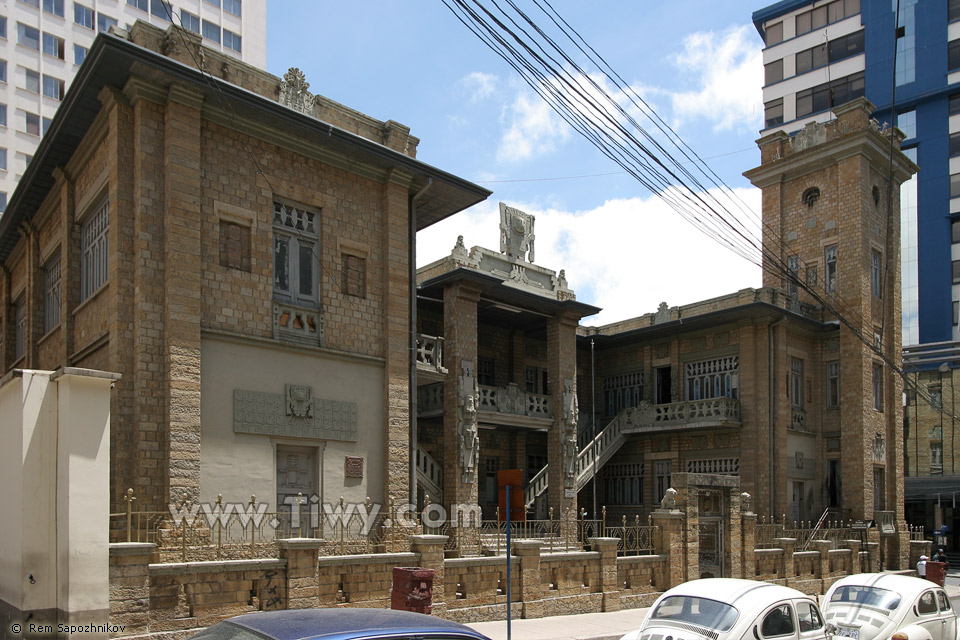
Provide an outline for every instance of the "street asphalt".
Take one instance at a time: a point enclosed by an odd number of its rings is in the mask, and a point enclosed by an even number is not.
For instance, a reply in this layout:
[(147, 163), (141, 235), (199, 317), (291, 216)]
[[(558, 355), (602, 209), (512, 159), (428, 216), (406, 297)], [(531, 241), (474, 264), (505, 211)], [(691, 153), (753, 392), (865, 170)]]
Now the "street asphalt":
[[(534, 619), (521, 619), (511, 621), (510, 640), (617, 640), (627, 633), (639, 628), (647, 612), (646, 608), (611, 612), (556, 616)], [(507, 640), (508, 636), (506, 620), (488, 622), (472, 623), (467, 625), (494, 640)], [(950, 597), (955, 609), (960, 610), (960, 570), (951, 570), (947, 575), (945, 582), (945, 589)]]

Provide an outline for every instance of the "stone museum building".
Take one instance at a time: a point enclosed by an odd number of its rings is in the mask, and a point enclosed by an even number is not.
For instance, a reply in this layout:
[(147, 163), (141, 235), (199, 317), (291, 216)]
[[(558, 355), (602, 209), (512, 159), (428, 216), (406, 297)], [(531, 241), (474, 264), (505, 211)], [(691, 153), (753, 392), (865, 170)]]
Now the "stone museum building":
[(199, 35), (171, 26), (164, 30), (139, 21), (129, 30), (99, 35), (0, 221), (0, 370), (86, 368), (120, 373), (112, 395), (110, 443), (111, 511), (123, 510), (126, 489), (135, 489), (138, 509), (162, 511), (186, 494), (191, 501), (264, 502), (273, 508), (299, 493), (326, 501), (407, 500), (412, 476), (409, 434), (413, 244), (416, 231), (486, 198), (488, 191), (415, 159), (418, 141), (402, 123), (379, 121), (312, 93), (298, 69), (280, 79), (202, 45)]

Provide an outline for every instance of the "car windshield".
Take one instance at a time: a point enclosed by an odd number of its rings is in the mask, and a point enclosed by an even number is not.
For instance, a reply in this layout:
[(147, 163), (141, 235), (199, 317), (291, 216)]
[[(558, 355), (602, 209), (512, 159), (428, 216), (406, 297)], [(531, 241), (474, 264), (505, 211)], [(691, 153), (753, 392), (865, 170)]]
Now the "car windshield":
[(270, 637), (253, 631), (241, 626), (227, 622), (223, 622), (213, 625), (191, 637), (191, 640), (270, 640)]
[(703, 598), (677, 595), (665, 598), (656, 608), (651, 616), (651, 620), (668, 620), (682, 622), (723, 632), (729, 630), (737, 620), (738, 614), (737, 609), (730, 605), (719, 601)]
[(876, 587), (857, 585), (839, 586), (831, 597), (830, 603), (846, 603), (872, 607), (892, 611), (898, 607), (901, 601), (901, 596), (896, 592)]

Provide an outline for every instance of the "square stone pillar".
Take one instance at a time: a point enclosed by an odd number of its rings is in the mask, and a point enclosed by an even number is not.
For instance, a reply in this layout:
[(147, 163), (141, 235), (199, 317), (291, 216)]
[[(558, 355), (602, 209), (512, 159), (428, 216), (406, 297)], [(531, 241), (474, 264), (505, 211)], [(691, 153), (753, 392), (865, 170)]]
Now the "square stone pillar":
[(826, 590), (830, 585), (829, 579), (831, 575), (830, 559), (829, 555), (833, 545), (831, 540), (814, 540), (813, 545), (819, 554), (818, 576), (822, 582), (822, 590)]
[(281, 559), (286, 559), (287, 563), (286, 579), (287, 609), (313, 608), (319, 606), (319, 587), (318, 554), (320, 545), (324, 543), (323, 539), (307, 538), (295, 538), (278, 541)]
[(517, 603), (522, 603), (521, 614), (523, 618), (539, 618), (544, 616), (543, 603), (543, 586), (540, 565), (542, 540), (522, 539), (512, 541), (513, 554), (519, 567), (512, 567), (512, 572), (519, 570), (519, 589), (513, 600)]
[(756, 573), (756, 531), (757, 515), (754, 513), (741, 513), (741, 533), (742, 545), (741, 574), (733, 577), (740, 577), (746, 579), (755, 579)]
[(421, 568), (434, 570), (432, 615), (442, 616), (446, 612), (445, 593), (444, 548), (449, 536), (439, 535), (428, 535), (421, 534), (409, 536), (410, 548), (411, 552), (419, 554), (420, 559), (419, 564)]
[[(444, 291), (444, 362), (449, 372), (444, 382), (444, 399), (443, 430), (444, 436), (443, 463), (443, 506), (452, 514), (454, 504), (474, 505), (478, 503), (478, 481), (481, 461), (478, 441), (473, 443), (474, 451), (464, 450), (477, 433), (477, 415), (479, 408), (479, 399), (476, 395), (477, 349), (477, 310), (481, 289), (475, 283), (460, 281), (447, 286)], [(472, 456), (473, 469), (468, 469), (464, 465), (466, 455)], [(468, 424), (472, 420), (472, 434)]]
[(684, 527), (684, 515), (678, 510), (659, 509), (651, 514), (652, 521), (658, 528), (656, 538), (656, 548), (659, 554), (666, 556), (668, 568), (666, 574), (668, 578), (668, 584), (662, 586), (664, 591), (686, 581), (686, 557)]
[(781, 561), (782, 565), (781, 573), (781, 577), (785, 579), (787, 586), (790, 586), (796, 576), (794, 554), (797, 540), (794, 538), (778, 538), (773, 541), (782, 551)]
[(576, 330), (580, 318), (567, 313), (558, 315), (547, 322), (547, 344), (548, 382), (554, 417), (548, 436), (548, 505), (555, 508), (555, 512), (565, 514), (569, 508), (574, 515), (577, 511), (576, 474), (577, 441), (576, 437), (579, 414), (576, 397)]
[(157, 551), (157, 545), (152, 543), (127, 542), (109, 544), (110, 562), (109, 571), (110, 613), (109, 622), (114, 625), (123, 625), (126, 635), (144, 635), (149, 632), (150, 612), (150, 589), (149, 564), (154, 561)]
[(599, 552), (601, 561), (600, 574), (600, 589), (603, 595), (602, 608), (604, 612), (621, 610), (620, 587), (617, 565), (617, 550), (619, 542), (618, 538), (597, 537), (588, 539), (592, 549)]

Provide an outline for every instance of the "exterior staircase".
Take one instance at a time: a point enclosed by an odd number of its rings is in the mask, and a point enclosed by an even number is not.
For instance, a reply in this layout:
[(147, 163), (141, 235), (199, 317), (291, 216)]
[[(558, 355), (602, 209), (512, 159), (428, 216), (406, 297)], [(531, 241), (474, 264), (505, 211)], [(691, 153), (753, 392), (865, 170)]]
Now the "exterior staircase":
[(438, 462), (422, 447), (418, 446), (416, 457), (416, 469), (417, 481), (427, 495), (429, 495), (432, 503), (442, 503), (443, 498), (442, 481), (443, 470), (442, 465)]

